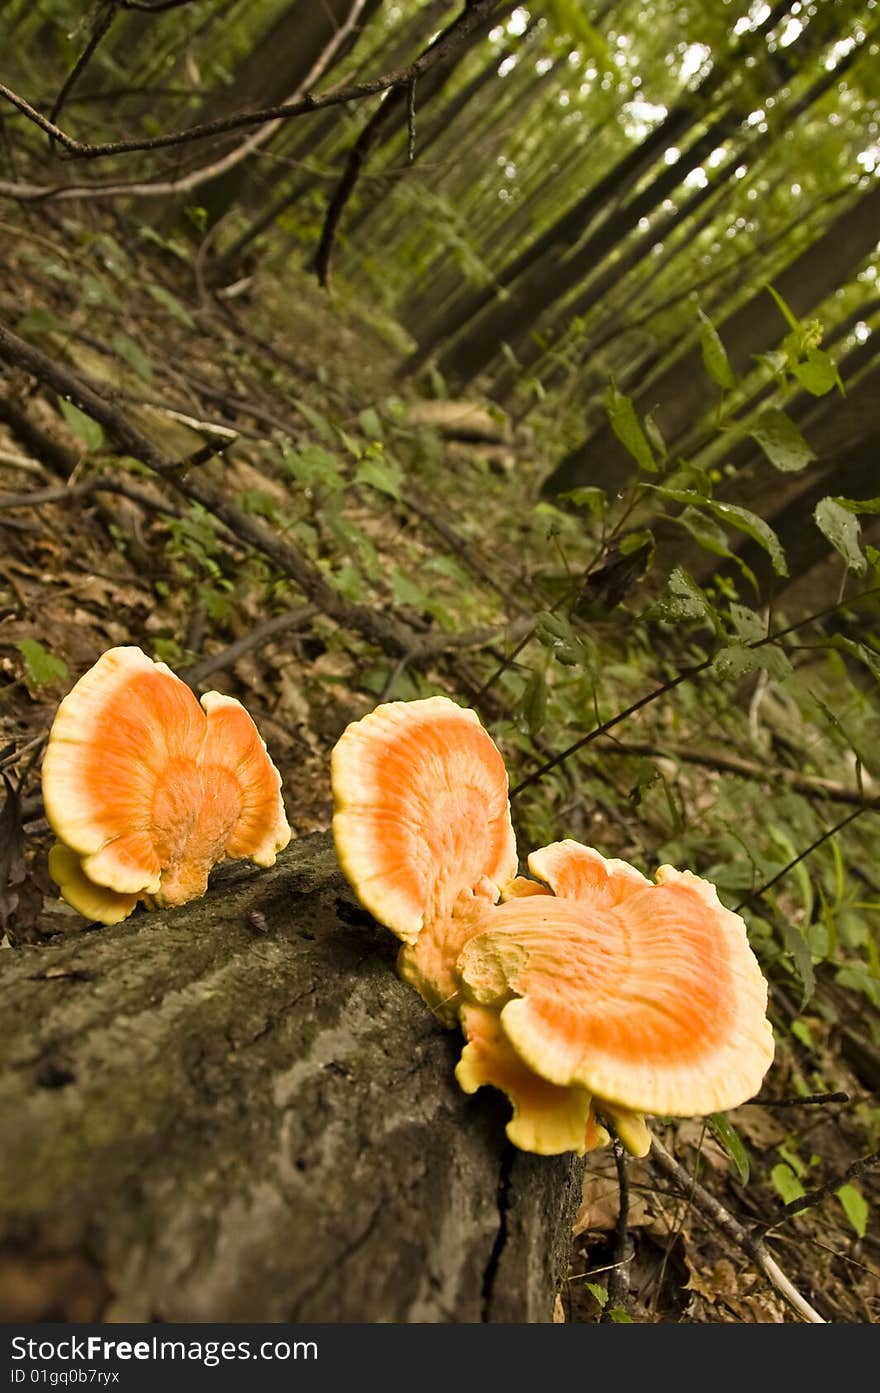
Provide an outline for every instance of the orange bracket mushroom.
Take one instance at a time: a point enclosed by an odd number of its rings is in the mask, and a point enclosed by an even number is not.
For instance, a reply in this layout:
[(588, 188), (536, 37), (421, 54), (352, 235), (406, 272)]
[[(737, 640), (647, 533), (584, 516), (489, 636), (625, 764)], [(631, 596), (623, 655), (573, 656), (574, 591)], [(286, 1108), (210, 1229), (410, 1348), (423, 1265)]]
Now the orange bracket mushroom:
[(520, 1148), (542, 1154), (588, 1150), (609, 1140), (600, 1118), (613, 1125), (628, 1151), (644, 1156), (651, 1145), (643, 1114), (693, 1116), (734, 1108), (756, 1092), (773, 1056), (773, 1036), (766, 1014), (767, 988), (740, 918), (720, 904), (714, 885), (664, 865), (653, 884), (632, 866), (571, 841), (558, 842), (529, 856), (529, 870), (542, 883), (518, 877), (506, 775), (500, 755), (474, 713), (437, 697), (382, 706), (344, 731), (333, 753), (334, 833), (340, 862), (362, 904), (404, 941), (397, 968), (448, 1026), (459, 1019), (467, 1041), (455, 1074), (466, 1093), (490, 1084), (506, 1092), (513, 1110), (507, 1136)]
[(335, 808), (332, 828), (340, 863), (363, 907), (404, 941), (397, 967), (448, 1025), (456, 1023), (458, 983), (454, 967), (463, 944), (483, 926), (483, 915), (517, 874), (517, 854), (509, 807), (507, 774), (500, 754), (475, 713), (442, 696), (422, 700), (384, 704), (345, 730), (331, 754), (331, 776)]
[(252, 719), (238, 701), (212, 691), (199, 699), (165, 664), (154, 662), (136, 646), (109, 649), (62, 700), (51, 730), (41, 776), (47, 817), (58, 840), (49, 855), (49, 869), (65, 900), (86, 917), (108, 924), (119, 922), (130, 914), (139, 900), (153, 906), (178, 906), (205, 893), (210, 868), (225, 858), (249, 858), (266, 868), (291, 838), (280, 792), (281, 780)]
[[(651, 1145), (643, 1114), (694, 1116), (732, 1109), (754, 1095), (774, 1056), (773, 1034), (766, 1016), (767, 985), (748, 942), (744, 922), (720, 903), (714, 886), (689, 872), (661, 866), (654, 884), (625, 862), (610, 860), (573, 841), (560, 841), (529, 856), (529, 867), (554, 893), (512, 897), (487, 915), (486, 929), (463, 946), (456, 968), (466, 1000), (496, 1016), (496, 1046), (489, 1049), (487, 1021), (464, 1006), (461, 1019), (468, 1039), (458, 1078), (469, 1091), (487, 1082), (506, 1089), (514, 1106), (516, 1128), (533, 1127), (538, 1151), (556, 1150), (545, 1123), (527, 1103), (521, 1075), (497, 1083), (503, 1064), (512, 1052), (521, 1067), (558, 1089), (570, 1116), (573, 1092), (592, 1100), (592, 1110), (612, 1121), (628, 1150), (643, 1156)], [(588, 1149), (588, 1137), (574, 1150)]]

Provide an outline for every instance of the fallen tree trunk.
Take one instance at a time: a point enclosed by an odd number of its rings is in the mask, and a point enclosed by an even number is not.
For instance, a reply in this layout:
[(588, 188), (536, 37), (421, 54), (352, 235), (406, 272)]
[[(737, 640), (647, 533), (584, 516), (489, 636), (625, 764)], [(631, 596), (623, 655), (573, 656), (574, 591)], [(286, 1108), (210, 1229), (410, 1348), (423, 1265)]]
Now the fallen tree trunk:
[(490, 1089), (468, 1099), (456, 1087), (452, 1070), (461, 1041), (439, 1027), (422, 1000), (394, 974), (395, 942), (354, 903), (327, 835), (294, 842), (269, 872), (238, 864), (220, 873), (206, 898), (175, 911), (136, 915), (119, 926), (80, 932), (51, 945), (0, 953), (0, 1137), (0, 1320), (473, 1322), (549, 1320), (567, 1259), (579, 1167), (569, 1158), (537, 1158), (514, 1151), (504, 1140), (505, 1103)]

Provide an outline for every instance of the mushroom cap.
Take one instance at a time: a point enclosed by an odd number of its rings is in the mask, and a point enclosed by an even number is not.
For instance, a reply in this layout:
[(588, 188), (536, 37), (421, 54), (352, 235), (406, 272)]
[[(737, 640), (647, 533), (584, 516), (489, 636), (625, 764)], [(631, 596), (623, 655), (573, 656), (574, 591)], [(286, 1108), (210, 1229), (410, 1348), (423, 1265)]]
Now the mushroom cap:
[(406, 943), (414, 943), (426, 922), (450, 915), (459, 896), (487, 880), (499, 891), (516, 876), (517, 857), (508, 799), (508, 780), (502, 757), (474, 712), (438, 695), (421, 701), (386, 703), (347, 727), (334, 748), (330, 762), (335, 809), (333, 831), (339, 861), (361, 904)]
[(92, 882), (83, 871), (80, 857), (60, 841), (55, 843), (49, 851), (48, 864), (49, 874), (58, 887), (65, 902), (86, 918), (107, 925), (119, 923), (130, 915), (138, 902), (138, 896), (120, 894)]
[(41, 774), (46, 813), (56, 837), (80, 862), (76, 873), (70, 859), (57, 852), (54, 862), (72, 893), (82, 899), (85, 891), (78, 877), (123, 896), (152, 896), (158, 904), (180, 904), (204, 892), (210, 867), (225, 857), (250, 857), (267, 866), (291, 837), (280, 794), (280, 778), (250, 716), (236, 700), (209, 692), (199, 702), (188, 687), (163, 663), (156, 663), (135, 646), (109, 649), (62, 700), (52, 727)]
[(766, 1017), (767, 985), (749, 945), (743, 920), (721, 905), (714, 886), (689, 872), (661, 866), (654, 885), (625, 863), (606, 860), (596, 851), (565, 840), (531, 854), (528, 868), (552, 887), (554, 898), (537, 895), (512, 899), (490, 910), (488, 931), (472, 938), (464, 947), (457, 965), (466, 997), (498, 1011), (503, 1032), (527, 1067), (561, 1088), (577, 1084), (614, 1107), (638, 1113), (701, 1115), (738, 1106), (756, 1092), (773, 1056), (773, 1033)]
[[(491, 1085), (505, 1092), (513, 1108), (513, 1115), (506, 1128), (508, 1139), (520, 1149), (542, 1155), (556, 1155), (570, 1150), (582, 1155), (588, 1148), (588, 1131), (592, 1116), (590, 1094), (581, 1086), (562, 1087), (546, 1081), (527, 1067), (504, 1035), (497, 1012), (484, 1007), (465, 1004), (461, 1011), (461, 1026), (468, 1040), (455, 1071), (457, 1081), (465, 1093), (472, 1094), (485, 1085)], [(593, 1145), (608, 1141), (608, 1135), (602, 1130), (599, 1135), (589, 1138)]]

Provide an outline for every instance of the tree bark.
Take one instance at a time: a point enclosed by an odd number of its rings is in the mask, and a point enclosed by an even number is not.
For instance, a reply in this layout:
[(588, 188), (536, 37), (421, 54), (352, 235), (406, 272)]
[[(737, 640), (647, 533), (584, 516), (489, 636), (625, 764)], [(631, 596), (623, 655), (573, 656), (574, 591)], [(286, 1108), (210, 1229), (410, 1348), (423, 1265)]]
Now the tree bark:
[(68, 934), (59, 942), (0, 953), (3, 1053), (0, 1069), (0, 1130), (7, 1142), (0, 1174), (0, 1319), (173, 1321), (547, 1322), (568, 1258), (579, 1167), (570, 1156), (546, 1159), (517, 1152), (504, 1140), (505, 1103), (491, 1089), (467, 1099), (452, 1076), (460, 1044), (394, 972), (395, 940), (358, 907), (338, 869), (330, 838), (322, 833), (293, 843), (269, 872), (240, 864), (220, 870), (207, 897), (175, 911), (139, 913), (121, 925)]
[[(774, 286), (796, 316), (803, 317), (848, 280), (875, 246), (880, 208), (880, 185), (867, 191), (854, 206), (848, 206), (823, 235), (800, 253), (774, 280)], [(713, 390), (702, 364), (699, 342), (691, 342), (666, 370), (652, 380), (634, 399), (640, 415), (656, 406), (656, 422), (671, 448), (684, 430), (703, 415), (713, 400)], [(545, 481), (541, 492), (550, 497), (587, 482), (609, 489), (618, 488), (634, 467), (607, 424), (565, 457)], [(763, 286), (732, 314), (716, 323), (735, 374), (742, 374), (751, 366), (754, 355), (767, 351), (784, 337), (787, 325), (774, 301)]]

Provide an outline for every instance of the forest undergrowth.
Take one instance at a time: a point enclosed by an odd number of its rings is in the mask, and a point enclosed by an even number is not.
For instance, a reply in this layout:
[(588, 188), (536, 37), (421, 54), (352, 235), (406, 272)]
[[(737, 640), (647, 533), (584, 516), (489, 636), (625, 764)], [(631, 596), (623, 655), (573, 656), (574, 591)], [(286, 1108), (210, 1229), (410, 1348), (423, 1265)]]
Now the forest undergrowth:
[[(827, 1321), (880, 1319), (880, 1106), (880, 882), (875, 851), (880, 800), (876, 558), (841, 503), (825, 523), (833, 555), (809, 589), (782, 590), (777, 540), (754, 514), (725, 517), (698, 465), (664, 459), (663, 443), (612, 385), (605, 407), (633, 458), (633, 481), (613, 497), (587, 486), (554, 504), (540, 486), (564, 448), (549, 409), (518, 428), (489, 401), (447, 402), (437, 374), (421, 383), (433, 409), (398, 377), (404, 331), (373, 319), (344, 289), (329, 297), (290, 265), (220, 288), (189, 243), (108, 215), (6, 212), (1, 223), (0, 314), (14, 333), (0, 400), (0, 756), (4, 795), (0, 906), (5, 951), (86, 930), (59, 899), (45, 869), (50, 838), (39, 795), (40, 758), (58, 700), (106, 647), (136, 643), (202, 690), (213, 688), (245, 700), (280, 771), (294, 836), (330, 826), (329, 754), (344, 726), (380, 702), (443, 693), (478, 710), (510, 768), (515, 826), (524, 848), (571, 836), (647, 872), (666, 862), (714, 880), (725, 903), (742, 912), (768, 980), (778, 1053), (759, 1100), (709, 1122), (654, 1120), (667, 1157), (629, 1163), (624, 1233), (619, 1172), (610, 1149), (590, 1156), (560, 1320), (779, 1322), (803, 1319), (749, 1251), (762, 1237), (800, 1297)], [(744, 534), (771, 562), (779, 594), (770, 604), (731, 536)], [(705, 334), (707, 372), (724, 376), (723, 346)], [(695, 580), (686, 560), (696, 546), (710, 567)]]

